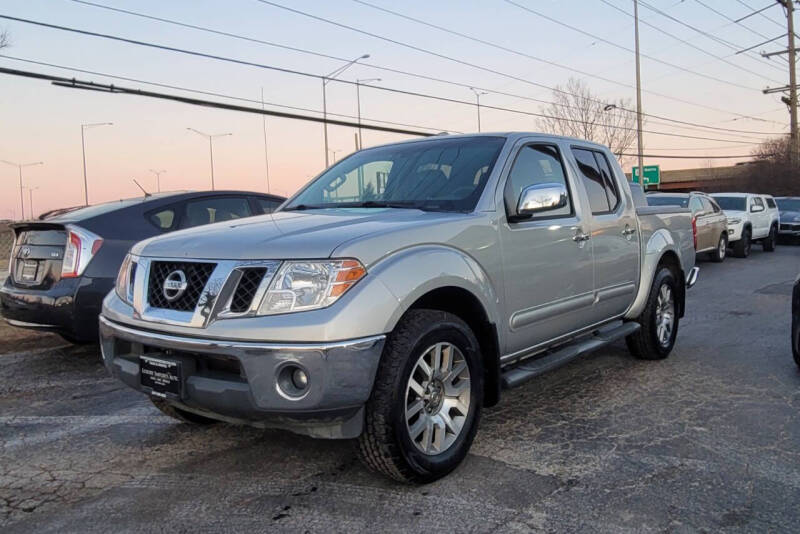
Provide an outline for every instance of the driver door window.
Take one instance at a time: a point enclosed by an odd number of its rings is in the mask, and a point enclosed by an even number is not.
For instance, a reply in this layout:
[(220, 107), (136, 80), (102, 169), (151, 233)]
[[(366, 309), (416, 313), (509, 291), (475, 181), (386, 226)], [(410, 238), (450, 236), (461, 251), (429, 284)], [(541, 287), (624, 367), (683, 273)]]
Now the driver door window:
[(568, 216), (572, 213), (572, 206), (563, 166), (561, 162), (557, 148), (549, 145), (527, 145), (520, 150), (513, 165), (506, 184), (505, 197), (507, 213), (513, 213), (523, 190), (530, 186), (547, 183), (556, 183), (566, 186), (568, 193), (567, 205), (557, 210), (548, 211), (542, 218), (548, 218)]

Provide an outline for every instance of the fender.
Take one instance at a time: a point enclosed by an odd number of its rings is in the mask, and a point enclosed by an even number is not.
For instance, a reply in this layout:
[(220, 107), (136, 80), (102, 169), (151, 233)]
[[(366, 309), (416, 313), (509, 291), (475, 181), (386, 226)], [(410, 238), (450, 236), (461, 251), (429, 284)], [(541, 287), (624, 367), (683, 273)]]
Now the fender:
[[(638, 291), (633, 303), (625, 315), (625, 319), (635, 319), (642, 313), (649, 295), (658, 264), (666, 253), (672, 251), (681, 261), (681, 252), (671, 233), (665, 227), (655, 231), (650, 237), (644, 249), (641, 261), (640, 278), (640, 283)], [(683, 269), (681, 265), (681, 279), (683, 281)]]
[(468, 291), (478, 299), (486, 312), (489, 322), (498, 324), (500, 302), (491, 280), (477, 262), (464, 252), (449, 246), (428, 244), (403, 249), (384, 258), (370, 269), (376, 276), (396, 298), (399, 304), (392, 315), (387, 318), (383, 332), (392, 331), (405, 312), (421, 297), (432, 290), (445, 287), (457, 287)]

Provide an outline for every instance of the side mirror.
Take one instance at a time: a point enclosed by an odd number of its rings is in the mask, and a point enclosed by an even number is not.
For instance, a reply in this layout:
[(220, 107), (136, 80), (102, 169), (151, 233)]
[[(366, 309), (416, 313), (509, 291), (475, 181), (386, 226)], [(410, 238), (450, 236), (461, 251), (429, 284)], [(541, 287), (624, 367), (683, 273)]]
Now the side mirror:
[(534, 215), (540, 213), (555, 210), (567, 206), (568, 193), (565, 185), (557, 183), (544, 183), (531, 186), (523, 189), (520, 195), (517, 206), (517, 216), (523, 216)]
[(753, 205), (750, 211), (753, 213), (760, 212), (762, 212), (766, 209), (762, 206), (757, 205)]

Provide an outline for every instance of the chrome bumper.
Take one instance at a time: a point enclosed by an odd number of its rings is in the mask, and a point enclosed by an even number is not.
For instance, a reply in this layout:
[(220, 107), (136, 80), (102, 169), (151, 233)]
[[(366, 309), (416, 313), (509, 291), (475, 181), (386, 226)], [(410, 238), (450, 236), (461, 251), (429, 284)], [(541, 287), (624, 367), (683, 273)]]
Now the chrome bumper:
[[(363, 405), (369, 397), (385, 340), (385, 335), (337, 342), (298, 344), (244, 342), (184, 337), (131, 328), (100, 316), (100, 337), (103, 362), (112, 375), (134, 389), (149, 394), (141, 384), (139, 358), (144, 355), (181, 362), (184, 376), (181, 397), (166, 399), (178, 407), (217, 419), (266, 427), (284, 428), (299, 433), (324, 438), (351, 438), (360, 434), (363, 422)], [(303, 369), (308, 377), (308, 388), (301, 396), (286, 395), (279, 385), (279, 375), (288, 364)]]

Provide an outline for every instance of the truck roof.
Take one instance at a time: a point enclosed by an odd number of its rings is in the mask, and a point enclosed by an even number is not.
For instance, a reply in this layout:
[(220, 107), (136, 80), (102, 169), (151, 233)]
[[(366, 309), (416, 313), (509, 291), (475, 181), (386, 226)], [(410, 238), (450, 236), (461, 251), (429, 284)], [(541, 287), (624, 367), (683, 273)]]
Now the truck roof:
[(450, 134), (445, 132), (427, 137), (406, 140), (378, 145), (364, 149), (367, 150), (401, 144), (405, 144), (423, 142), (439, 139), (472, 138), (475, 137), (503, 137), (513, 141), (518, 139), (530, 137), (540, 137), (546, 140), (570, 141), (586, 145), (590, 145), (595, 147), (608, 148), (604, 145), (591, 141), (573, 137), (552, 134), (540, 132), (512, 131), (501, 131), (499, 132), (490, 132), (455, 134)]

